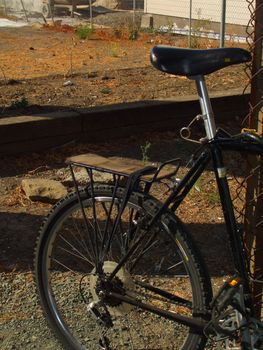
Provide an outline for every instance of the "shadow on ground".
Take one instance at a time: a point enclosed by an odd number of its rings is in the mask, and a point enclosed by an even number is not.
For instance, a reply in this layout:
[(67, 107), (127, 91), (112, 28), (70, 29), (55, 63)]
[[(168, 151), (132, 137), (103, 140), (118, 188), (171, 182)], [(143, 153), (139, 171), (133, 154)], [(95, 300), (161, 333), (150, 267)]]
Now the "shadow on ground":
[[(24, 272), (31, 270), (33, 266), (34, 250), (43, 216), (21, 213), (6, 213), (2, 212), (0, 215), (1, 228), (0, 247), (0, 271), (12, 271), (14, 270)], [(186, 226), (190, 232), (191, 232), (209, 267), (210, 274), (214, 277), (221, 276), (231, 272), (231, 266), (228, 247), (226, 245), (226, 237), (223, 225), (215, 224), (197, 224), (193, 223)]]

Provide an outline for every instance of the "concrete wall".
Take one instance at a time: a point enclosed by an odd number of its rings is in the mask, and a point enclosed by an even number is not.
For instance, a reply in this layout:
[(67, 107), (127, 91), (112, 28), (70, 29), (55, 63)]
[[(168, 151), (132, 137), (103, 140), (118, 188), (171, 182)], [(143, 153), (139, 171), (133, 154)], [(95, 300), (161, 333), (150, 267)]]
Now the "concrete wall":
[[(42, 4), (42, 0), (23, 0), (23, 3), (26, 10), (30, 12), (41, 12)], [(5, 0), (6, 5), (9, 10), (16, 11), (20, 11), (24, 10), (22, 8), (21, 0)], [(4, 7), (4, 0), (0, 0), (0, 7)]]
[[(145, 0), (144, 7), (145, 12), (150, 14), (154, 14), (172, 16), (182, 18), (189, 18), (190, 6), (190, 0), (182, 0), (178, 1), (172, 0)], [(222, 0), (192, 0), (192, 19), (204, 19), (208, 20), (212, 22), (221, 22), (221, 8)], [(247, 25), (250, 17), (247, 1), (245, 0), (226, 0), (227, 7), (226, 12), (226, 23), (241, 25)]]

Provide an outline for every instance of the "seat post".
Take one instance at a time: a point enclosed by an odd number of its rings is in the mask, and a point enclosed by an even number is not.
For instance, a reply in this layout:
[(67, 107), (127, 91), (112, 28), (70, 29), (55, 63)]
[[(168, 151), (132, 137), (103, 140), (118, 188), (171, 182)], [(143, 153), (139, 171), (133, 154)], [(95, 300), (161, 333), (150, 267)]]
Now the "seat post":
[(213, 139), (216, 133), (216, 128), (213, 110), (212, 107), (207, 88), (204, 76), (203, 75), (200, 75), (196, 76), (190, 78), (194, 80), (195, 80), (196, 85), (200, 104), (205, 127), (206, 133), (208, 140), (209, 140)]

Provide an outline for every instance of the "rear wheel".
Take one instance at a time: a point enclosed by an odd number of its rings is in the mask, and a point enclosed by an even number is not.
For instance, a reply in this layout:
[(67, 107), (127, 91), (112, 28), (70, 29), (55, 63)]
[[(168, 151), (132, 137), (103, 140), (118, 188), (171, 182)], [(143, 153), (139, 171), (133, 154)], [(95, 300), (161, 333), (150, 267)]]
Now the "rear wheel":
[[(187, 327), (124, 302), (113, 296), (109, 296), (107, 292), (116, 293), (164, 310), (201, 318), (207, 307), (210, 295), (210, 285), (197, 254), (180, 222), (170, 213), (166, 213), (146, 234), (143, 228), (144, 222), (150, 220), (160, 205), (153, 199), (146, 199), (140, 194), (132, 194), (122, 214), (118, 226), (115, 220), (119, 213), (123, 192), (120, 188), (112, 201), (113, 187), (99, 184), (94, 186), (93, 197), (89, 190), (81, 191), (81, 197), (86, 218), (85, 220), (76, 194), (72, 194), (57, 205), (45, 222), (39, 240), (36, 253), (36, 279), (41, 302), (50, 324), (67, 349), (114, 349), (118, 350), (129, 349), (181, 349), (186, 350), (203, 349), (205, 345), (205, 338)], [(109, 283), (107, 279), (127, 250), (144, 234), (138, 247)]]

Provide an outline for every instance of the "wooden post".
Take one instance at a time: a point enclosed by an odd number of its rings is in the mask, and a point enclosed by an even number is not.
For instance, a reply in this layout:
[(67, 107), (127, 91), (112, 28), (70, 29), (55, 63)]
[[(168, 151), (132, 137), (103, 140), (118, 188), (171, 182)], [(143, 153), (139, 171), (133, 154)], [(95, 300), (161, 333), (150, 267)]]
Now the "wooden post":
[[(263, 263), (263, 256), (262, 252), (263, 246), (263, 157), (260, 159), (253, 157), (249, 159), (252, 164), (252, 168), (257, 170), (248, 182), (245, 219), (245, 239), (249, 254), (252, 258), (251, 271), (254, 280), (259, 279), (262, 283)], [(252, 109), (249, 121), (249, 128), (256, 129), (259, 134), (263, 137), (263, 0), (256, 0), (254, 47), (252, 67), (251, 98), (251, 103)], [(262, 315), (262, 309), (261, 311), (263, 297), (262, 292), (263, 284), (255, 281), (253, 284), (253, 293), (255, 304), (255, 309), (259, 320)]]

